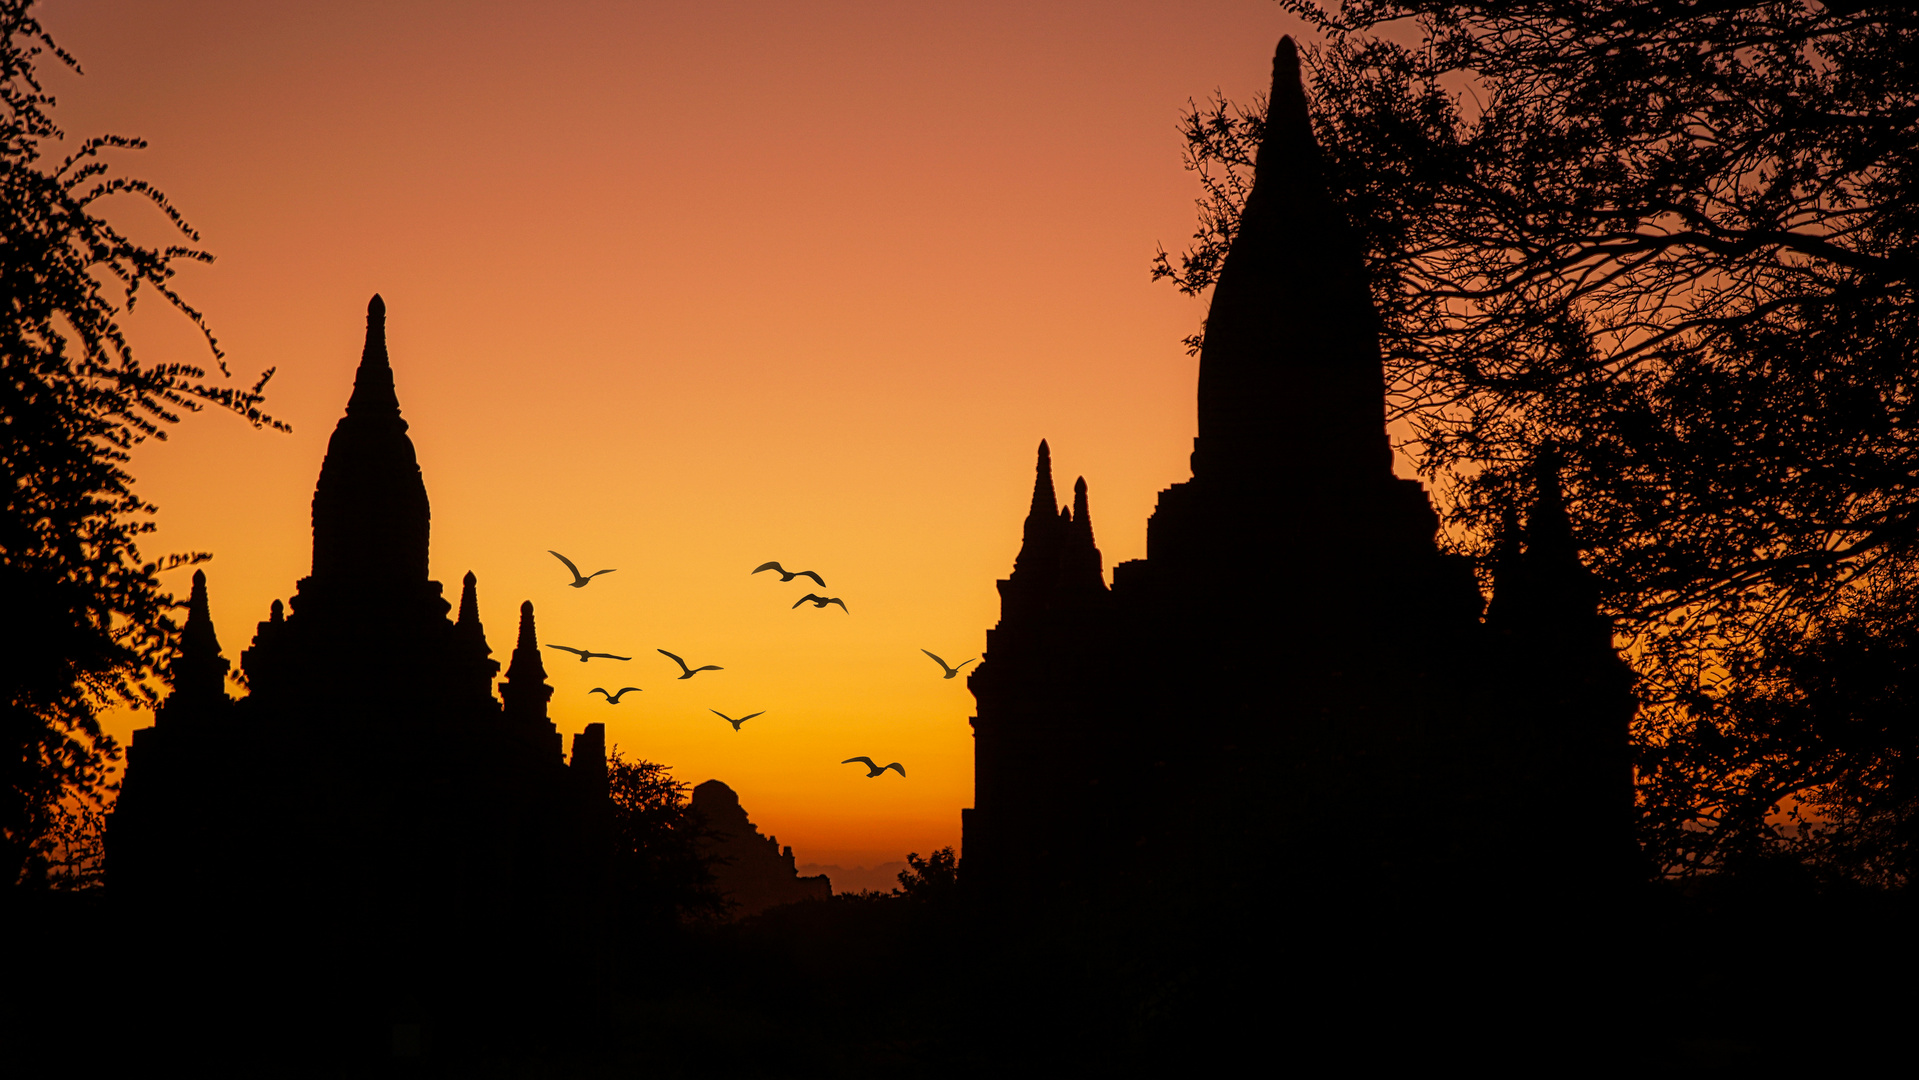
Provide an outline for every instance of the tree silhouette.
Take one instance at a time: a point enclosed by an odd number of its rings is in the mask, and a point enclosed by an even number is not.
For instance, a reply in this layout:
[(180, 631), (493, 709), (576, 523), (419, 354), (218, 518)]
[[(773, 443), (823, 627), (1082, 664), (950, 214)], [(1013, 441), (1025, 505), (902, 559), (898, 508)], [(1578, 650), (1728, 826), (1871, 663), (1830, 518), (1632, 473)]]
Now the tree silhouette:
[(36, 65), (44, 56), (79, 71), (30, 14), (31, 0), (0, 0), (0, 302), (0, 474), (0, 587), (13, 633), (0, 658), (5, 748), (0, 771), (0, 881), (7, 887), (48, 883), (49, 839), (74, 815), (98, 806), (111, 789), (107, 772), (119, 749), (98, 727), (98, 711), (111, 700), (152, 705), (157, 697), (145, 680), (162, 670), (177, 631), (169, 612), (175, 606), (156, 574), (207, 557), (197, 553), (144, 562), (137, 543), (156, 509), (133, 493), (126, 465), (132, 447), (208, 403), (235, 413), (255, 426), (285, 427), (259, 410), (270, 369), (248, 388), (219, 385), (191, 364), (139, 362), (118, 321), (145, 290), (199, 325), (225, 378), (223, 357), (200, 315), (171, 288), (175, 263), (212, 261), (198, 246), (151, 247), (135, 243), (98, 215), (108, 196), (133, 195), (160, 211), (190, 246), (200, 239), (161, 191), (140, 180), (113, 174), (104, 152), (145, 146), (139, 139), (107, 135), (85, 140), (65, 156), (49, 156), (49, 145), (64, 138), (51, 116), (55, 101), (38, 80)]
[[(1310, 56), (1320, 137), (1348, 215), (1365, 237), (1396, 414), (1413, 432), (1406, 448), (1447, 496), (1451, 534), (1464, 549), (1489, 556), (1503, 516), (1527, 504), (1541, 453), (1560, 453), (1574, 533), (1639, 673), (1638, 765), (1648, 841), (1658, 864), (1681, 874), (1786, 842), (1859, 852), (1846, 826), (1900, 816), (1890, 764), (1919, 750), (1909, 725), (1867, 722), (1834, 697), (1832, 674), (1906, 631), (1880, 614), (1918, 598), (1919, 508), (1911, 478), (1919, 473), (1919, 335), (1913, 273), (1919, 266), (1919, 11), (1894, 3), (1493, 0), (1477, 3), (1359, 0), (1331, 9), (1303, 0), (1281, 1), (1325, 36)], [(1195, 241), (1177, 262), (1161, 251), (1153, 271), (1195, 294), (1208, 287), (1231, 232), (1264, 111), (1217, 98), (1187, 115), (1188, 165), (1207, 179)], [(1779, 829), (1803, 803), (1823, 805), (1823, 830)]]
[(704, 825), (687, 800), (688, 785), (674, 779), (666, 767), (646, 760), (625, 758), (616, 746), (609, 750), (607, 764), (613, 850), (612, 876), (620, 926), (656, 931), (685, 920), (697, 921), (724, 913), (724, 902), (696, 846)]
[(957, 854), (951, 846), (933, 852), (923, 859), (916, 852), (907, 854), (908, 869), (898, 872), (899, 888), (895, 891), (908, 899), (930, 903), (946, 902), (957, 894), (959, 879)]

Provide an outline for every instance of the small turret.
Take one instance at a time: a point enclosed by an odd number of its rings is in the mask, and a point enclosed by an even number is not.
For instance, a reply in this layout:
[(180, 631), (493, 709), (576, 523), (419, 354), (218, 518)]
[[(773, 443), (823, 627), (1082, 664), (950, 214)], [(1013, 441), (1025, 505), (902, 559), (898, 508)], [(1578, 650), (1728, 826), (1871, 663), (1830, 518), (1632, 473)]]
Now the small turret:
[(456, 624), (473, 632), (483, 634), (479, 620), (477, 601), (477, 576), (470, 571), (464, 575), (461, 596)]
[(1038, 446), (1035, 483), (1029, 510), (1024, 526), (1022, 547), (1015, 561), (1013, 576), (1017, 580), (1023, 572), (1048, 574), (1056, 568), (1064, 531), (1052, 476), (1050, 448), (1043, 439)]
[(196, 570), (193, 576), (186, 623), (182, 629), (179, 654), (170, 665), (168, 675), (173, 689), (166, 702), (166, 712), (169, 717), (201, 713), (221, 708), (230, 703), (224, 684), (231, 663), (223, 656), (211, 618), (206, 577), (203, 571)]
[(1091, 522), (1087, 484), (1084, 477), (1078, 477), (1074, 487), (1074, 500), (1064, 557), (1065, 561), (1065, 580), (1075, 589), (1104, 588), (1103, 558), (1097, 546)]
[(1612, 661), (1618, 660), (1612, 648), (1610, 621), (1598, 610), (1599, 592), (1593, 575), (1580, 559), (1562, 486), (1563, 457), (1550, 446), (1540, 452), (1535, 467), (1535, 497), (1523, 530), (1524, 550), (1520, 551), (1521, 530), (1510, 510), (1502, 522), (1502, 535), (1496, 562), (1494, 596), (1488, 608), (1487, 623), (1499, 631), (1533, 637), (1535, 648), (1546, 640), (1575, 641)]
[(469, 571), (464, 576), (457, 620), (454, 627), (454, 636), (459, 662), (472, 681), (467, 685), (491, 702), (493, 681), (499, 670), (499, 662), (491, 658), (491, 650), (485, 636), (478, 612), (476, 575)]
[(535, 626), (533, 604), (528, 601), (522, 604), (517, 641), (505, 679), (499, 688), (509, 721), (548, 726), (547, 706), (554, 689), (546, 682), (547, 677), (539, 651)]

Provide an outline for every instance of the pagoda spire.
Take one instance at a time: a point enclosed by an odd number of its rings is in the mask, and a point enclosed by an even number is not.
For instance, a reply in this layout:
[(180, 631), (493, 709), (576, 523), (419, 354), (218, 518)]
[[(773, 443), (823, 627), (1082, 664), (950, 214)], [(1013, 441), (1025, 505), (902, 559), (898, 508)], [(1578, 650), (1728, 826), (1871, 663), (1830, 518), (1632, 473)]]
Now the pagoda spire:
[(1193, 457), (1194, 476), (1239, 487), (1349, 489), (1356, 483), (1389, 481), (1392, 456), (1385, 429), (1384, 381), (1374, 310), (1359, 242), (1326, 188), (1320, 150), (1314, 137), (1296, 47), (1284, 36), (1275, 52), (1268, 121), (1235, 238), (1219, 272), (1204, 332), (1198, 387), (1198, 436)]
[(1046, 440), (1042, 439), (1038, 446), (1036, 469), (1036, 478), (1029, 511), (1028, 524), (1029, 530), (1035, 521), (1046, 521), (1055, 516), (1059, 507), (1056, 496), (1052, 473), (1050, 449)]
[(1557, 448), (1549, 445), (1540, 452), (1535, 467), (1535, 500), (1527, 522), (1526, 536), (1528, 553), (1543, 564), (1564, 570), (1575, 566), (1583, 574), (1585, 569), (1578, 556), (1566, 503), (1561, 474), (1564, 468), (1563, 456)]
[(471, 674), (474, 681), (470, 684), (477, 694), (491, 701), (494, 679), (500, 668), (499, 662), (491, 658), (491, 650), (485, 636), (478, 609), (476, 575), (469, 571), (464, 575), (457, 619), (454, 628), (454, 637), (461, 654), (461, 662)]
[(169, 679), (173, 688), (168, 700), (169, 712), (180, 704), (201, 707), (228, 701), (223, 684), (231, 664), (223, 655), (211, 618), (206, 577), (203, 571), (196, 570), (193, 575), (187, 619), (181, 633), (180, 652), (169, 667)]
[(401, 416), (385, 339), (385, 304), (377, 294), (368, 305), (365, 345), (347, 408), (330, 440), (313, 500), (314, 577), (332, 586), (345, 584), (372, 594), (400, 583), (426, 582), (431, 509), (406, 422)]
[(456, 625), (472, 632), (483, 634), (478, 613), (477, 596), (477, 576), (470, 571), (464, 575)]
[(1042, 439), (1038, 446), (1035, 482), (1029, 511), (1024, 526), (1022, 547), (1015, 561), (1014, 574), (1037, 566), (1050, 567), (1056, 564), (1062, 540), (1062, 510), (1057, 501), (1053, 479), (1050, 450), (1047, 442)]
[[(366, 334), (361, 363), (356, 372), (354, 388), (347, 407), (348, 415), (356, 416), (398, 419), (400, 411), (385, 338), (385, 306), (381, 296), (375, 293), (368, 305)], [(401, 421), (402, 431), (406, 425)]]
[(500, 692), (508, 719), (547, 723), (547, 705), (553, 693), (539, 651), (532, 603), (528, 601), (521, 604), (518, 636), (505, 681), (501, 684)]
[(1097, 546), (1091, 521), (1087, 482), (1083, 477), (1078, 477), (1074, 486), (1074, 498), (1067, 556), (1069, 563), (1069, 575), (1075, 585), (1084, 584), (1104, 588), (1103, 558)]

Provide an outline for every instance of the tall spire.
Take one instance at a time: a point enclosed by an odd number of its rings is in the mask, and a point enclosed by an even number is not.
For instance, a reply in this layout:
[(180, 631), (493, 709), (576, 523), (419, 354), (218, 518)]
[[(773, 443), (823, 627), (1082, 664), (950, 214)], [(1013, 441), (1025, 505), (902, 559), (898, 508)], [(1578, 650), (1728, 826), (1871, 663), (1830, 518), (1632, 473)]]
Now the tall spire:
[(1523, 530), (1524, 555), (1517, 554), (1521, 532), (1510, 511), (1503, 522), (1493, 596), (1486, 615), (1487, 623), (1500, 629), (1530, 635), (1535, 641), (1566, 638), (1582, 640), (1613, 663), (1610, 620), (1599, 610), (1599, 590), (1593, 574), (1581, 561), (1562, 487), (1563, 456), (1550, 445), (1540, 452), (1534, 464), (1534, 499)]
[(168, 702), (170, 707), (179, 701), (196, 707), (227, 701), (224, 683), (231, 662), (223, 657), (211, 617), (205, 572), (196, 570), (193, 576), (186, 623), (182, 629), (179, 654), (170, 665), (169, 677), (173, 690)]
[(457, 620), (454, 629), (455, 640), (463, 654), (462, 662), (473, 675), (472, 690), (491, 701), (494, 678), (499, 670), (499, 662), (491, 658), (491, 649), (486, 639), (479, 615), (477, 599), (477, 577), (470, 571), (464, 576)]
[(1091, 522), (1087, 483), (1083, 477), (1078, 477), (1074, 486), (1074, 501), (1066, 551), (1068, 579), (1074, 586), (1089, 586), (1104, 587), (1103, 558), (1097, 547)]
[(1286, 36), (1276, 50), (1267, 127), (1235, 239), (1220, 270), (1205, 328), (1199, 378), (1198, 431), (1193, 462), (1195, 477), (1220, 479), (1236, 486), (1349, 488), (1354, 481), (1383, 481), (1391, 478), (1391, 453), (1384, 426), (1384, 385), (1374, 312), (1360, 245), (1326, 188), (1294, 42)]
[(476, 631), (480, 629), (477, 601), (477, 579), (475, 574), (469, 570), (464, 576), (456, 626), (468, 627)]
[(336, 587), (344, 585), (374, 596), (398, 583), (424, 582), (427, 576), (430, 511), (426, 491), (405, 421), (401, 418), (385, 341), (385, 305), (377, 294), (368, 305), (365, 345), (347, 410), (331, 437), (313, 500), (314, 578)]
[(1051, 567), (1056, 563), (1062, 537), (1061, 519), (1052, 474), (1050, 450), (1046, 440), (1040, 441), (1037, 454), (1036, 476), (1029, 512), (1024, 525), (1022, 548), (1015, 561), (1014, 573), (1037, 566)]
[(1579, 560), (1565, 499), (1561, 476), (1564, 466), (1563, 456), (1557, 448), (1549, 445), (1539, 453), (1535, 466), (1535, 501), (1527, 523), (1527, 545), (1529, 554), (1543, 565), (1569, 573), (1575, 568), (1582, 574), (1586, 572)]
[(399, 406), (385, 340), (385, 307), (382, 297), (375, 293), (368, 305), (366, 334), (361, 363), (356, 373), (354, 389), (347, 406), (348, 415), (385, 418), (399, 418)]
[(1042, 439), (1038, 446), (1035, 483), (1028, 516), (1029, 529), (1035, 520), (1050, 520), (1057, 512), (1058, 506), (1052, 474), (1050, 449), (1046, 440)]
[(547, 721), (546, 708), (554, 690), (546, 681), (547, 677), (539, 651), (532, 602), (526, 601), (521, 606), (518, 636), (505, 681), (501, 684), (500, 692), (508, 718), (539, 722)]

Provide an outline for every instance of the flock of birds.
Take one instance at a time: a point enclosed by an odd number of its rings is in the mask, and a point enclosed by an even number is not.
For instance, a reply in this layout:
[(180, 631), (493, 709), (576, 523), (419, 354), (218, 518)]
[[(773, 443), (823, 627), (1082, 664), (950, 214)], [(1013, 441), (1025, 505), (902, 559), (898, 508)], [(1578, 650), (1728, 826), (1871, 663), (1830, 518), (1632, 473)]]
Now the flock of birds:
[[(780, 582), (787, 583), (801, 577), (811, 578), (822, 590), (827, 587), (821, 575), (812, 570), (788, 571), (776, 561), (768, 561), (750, 572), (755, 575), (770, 570), (781, 575)], [(591, 574), (582, 574), (576, 564), (559, 552), (548, 550), (573, 575), (572, 588), (583, 588), (600, 575), (615, 572), (614, 568), (598, 570)], [(631, 657), (549, 643), (546, 647), (576, 655), (583, 664), (595, 659), (630, 661)], [(864, 764), (868, 769), (867, 778), (876, 778), (890, 769), (905, 777), (905, 768), (898, 762), (878, 766), (868, 755), (844, 759), (841, 764)], [(709, 664), (692, 667), (681, 657), (664, 649), (657, 649), (659, 653), (675, 662), (681, 669), (680, 680), (690, 679), (700, 672), (725, 670), (721, 666)], [(818, 610), (830, 604), (838, 604), (844, 613), (851, 613), (841, 598), (808, 593), (793, 604), (792, 610), (811, 601)], [(952, 679), (977, 658), (969, 659), (954, 667), (929, 650), (921, 648), (922, 652), (940, 666), (946, 679)], [(613, 692), (596, 686), (587, 692), (602, 694), (609, 705), (617, 705), (628, 692), (644, 692), (642, 688), (627, 686)], [(739, 732), (745, 722), (764, 714), (764, 710), (737, 718), (709, 709)]]

